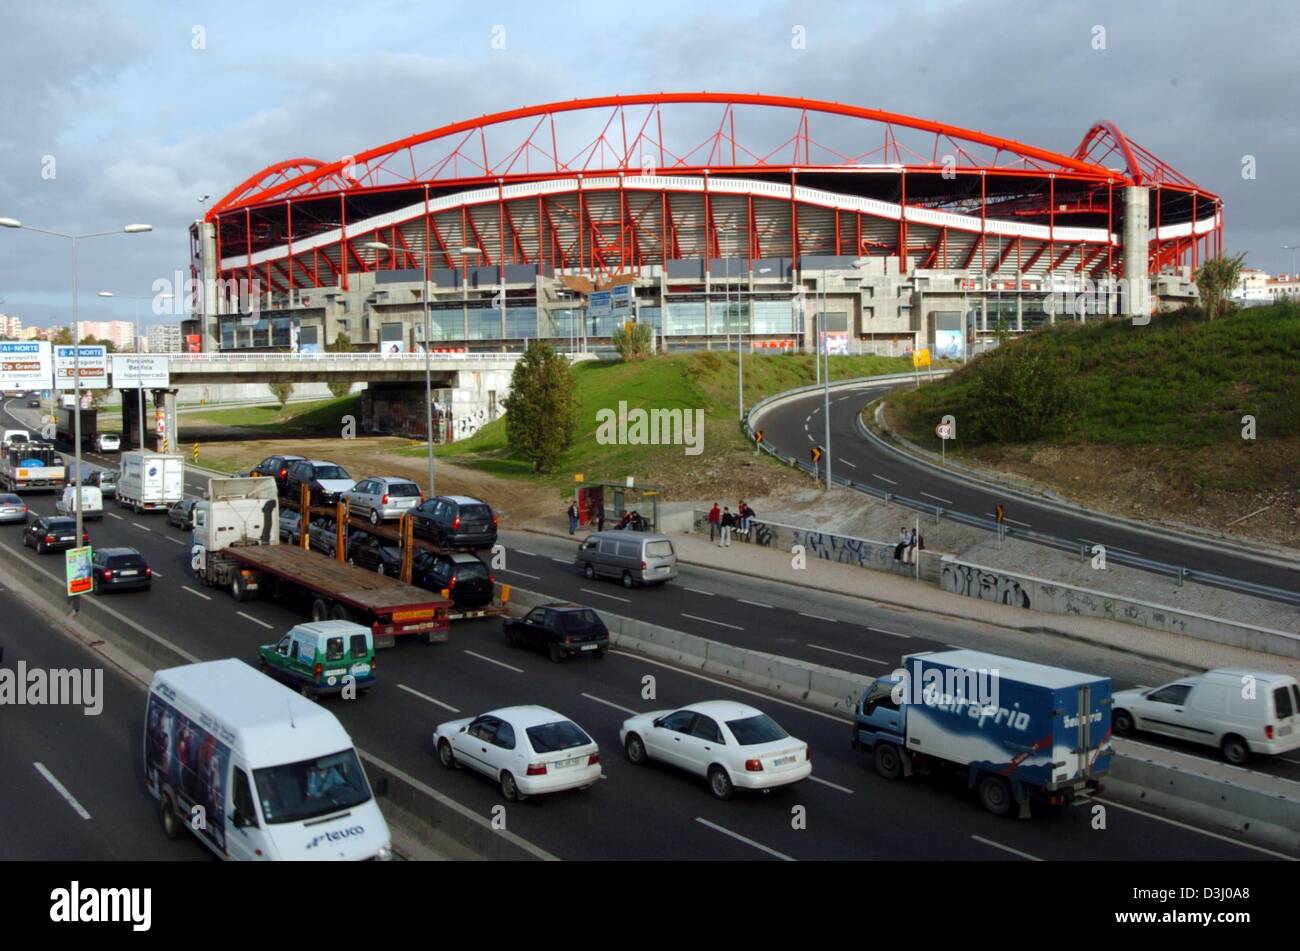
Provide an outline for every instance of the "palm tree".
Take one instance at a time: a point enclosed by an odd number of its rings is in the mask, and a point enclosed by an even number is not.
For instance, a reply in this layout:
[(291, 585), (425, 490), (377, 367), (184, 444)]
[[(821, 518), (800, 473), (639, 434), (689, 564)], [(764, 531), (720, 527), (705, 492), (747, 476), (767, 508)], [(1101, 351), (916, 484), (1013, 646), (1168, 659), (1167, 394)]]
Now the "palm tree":
[(1228, 309), (1228, 297), (1239, 282), (1245, 254), (1243, 253), (1232, 257), (1219, 256), (1206, 261), (1197, 271), (1196, 280), (1201, 301), (1208, 317), (1211, 321)]

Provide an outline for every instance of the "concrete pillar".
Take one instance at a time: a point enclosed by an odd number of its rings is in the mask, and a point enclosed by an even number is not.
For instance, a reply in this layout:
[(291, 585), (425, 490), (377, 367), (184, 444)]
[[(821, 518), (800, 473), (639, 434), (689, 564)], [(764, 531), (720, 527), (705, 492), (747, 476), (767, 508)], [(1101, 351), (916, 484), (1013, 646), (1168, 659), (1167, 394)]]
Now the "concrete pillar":
[(219, 350), (220, 338), (217, 316), (217, 256), (215, 224), (200, 221), (201, 271), (199, 275), (202, 283), (198, 291), (199, 300), (202, 308), (202, 344), (205, 351)]
[(1121, 315), (1132, 318), (1137, 322), (1145, 323), (1149, 321), (1150, 309), (1148, 264), (1149, 244), (1149, 189), (1142, 186), (1129, 186), (1124, 189), (1124, 215), (1122, 235), (1123, 273), (1124, 285), (1121, 296)]
[(178, 431), (176, 405), (177, 390), (168, 390), (153, 390), (153, 412), (150, 419), (146, 419), (146, 437), (156, 451), (179, 452), (178, 444)]
[(138, 398), (136, 389), (120, 389), (122, 405), (120, 442), (122, 451), (141, 448), (137, 444), (139, 440), (138, 409)]

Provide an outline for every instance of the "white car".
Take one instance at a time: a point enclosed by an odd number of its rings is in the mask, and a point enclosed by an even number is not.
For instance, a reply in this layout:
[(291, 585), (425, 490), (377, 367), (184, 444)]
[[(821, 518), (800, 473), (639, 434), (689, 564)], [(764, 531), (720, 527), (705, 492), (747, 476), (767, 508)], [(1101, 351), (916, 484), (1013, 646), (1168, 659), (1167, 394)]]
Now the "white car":
[(557, 712), (540, 706), (517, 706), (494, 710), (473, 718), (460, 719), (440, 724), (432, 736), (441, 764), (449, 769), (461, 764), (477, 770), (500, 784), (503, 796), (509, 801), (519, 801), (529, 796), (591, 787), (602, 775), (598, 746), (583, 729)]
[(811, 756), (807, 744), (788, 735), (776, 722), (756, 708), (730, 701), (711, 701), (692, 704), (676, 710), (658, 711), (631, 717), (624, 722), (619, 733), (629, 760), (638, 766), (650, 759), (660, 760), (708, 779), (710, 790), (719, 800), (731, 799), (735, 789), (768, 790), (802, 781), (811, 775)]

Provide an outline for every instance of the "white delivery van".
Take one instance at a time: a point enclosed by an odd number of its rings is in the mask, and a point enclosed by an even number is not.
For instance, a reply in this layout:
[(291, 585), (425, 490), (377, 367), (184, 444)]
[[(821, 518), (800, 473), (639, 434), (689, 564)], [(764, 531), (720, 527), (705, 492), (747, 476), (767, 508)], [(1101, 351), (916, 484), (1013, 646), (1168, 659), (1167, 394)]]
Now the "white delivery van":
[(116, 497), (119, 507), (130, 508), (134, 511), (165, 510), (184, 498), (184, 457), (177, 453), (158, 453), (146, 451), (132, 451), (121, 454)]
[(116, 434), (108, 432), (98, 432), (94, 438), (94, 446), (95, 450), (101, 453), (118, 452), (120, 448), (120, 437)]
[(1253, 754), (1278, 755), (1300, 748), (1300, 683), (1290, 675), (1270, 671), (1230, 668), (1219, 668), (1154, 688), (1119, 691), (1114, 695), (1113, 730), (1121, 737), (1140, 730), (1219, 748), (1226, 761), (1242, 764)]
[(220, 857), (235, 860), (386, 860), (391, 858), (391, 835), (349, 736), (332, 713), (238, 660), (228, 658), (157, 671), (151, 684), (145, 716), (144, 765), (146, 787), (159, 805), (164, 832), (174, 839), (188, 829)]
[[(81, 507), (83, 519), (102, 519), (104, 514), (103, 509), (103, 498), (101, 489), (95, 486), (83, 485), (81, 489)], [(67, 486), (55, 505), (56, 511), (61, 515), (74, 516), (76, 508), (76, 498), (77, 488), (73, 486)]]

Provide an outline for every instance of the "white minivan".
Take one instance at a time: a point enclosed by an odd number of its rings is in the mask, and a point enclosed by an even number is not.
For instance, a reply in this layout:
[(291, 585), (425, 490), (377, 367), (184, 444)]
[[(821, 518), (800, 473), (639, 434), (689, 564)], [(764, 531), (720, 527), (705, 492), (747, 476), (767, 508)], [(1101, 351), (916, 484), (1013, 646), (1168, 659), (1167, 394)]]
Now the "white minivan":
[(158, 671), (151, 682), (145, 717), (144, 764), (146, 787), (159, 806), (164, 832), (173, 839), (188, 829), (219, 857), (235, 860), (387, 860), (392, 857), (390, 833), (349, 736), (332, 713), (235, 658), (194, 664)]
[[(103, 497), (101, 489), (95, 486), (83, 485), (81, 489), (81, 506), (83, 519), (102, 519), (104, 514), (103, 509)], [(74, 516), (75, 512), (77, 488), (73, 486), (67, 486), (55, 505), (56, 510), (60, 515)]]
[(1113, 695), (1113, 730), (1118, 736), (1145, 731), (1219, 748), (1227, 761), (1240, 765), (1253, 754), (1278, 755), (1300, 747), (1300, 685), (1294, 677), (1270, 671), (1220, 668), (1154, 688), (1119, 691)]

